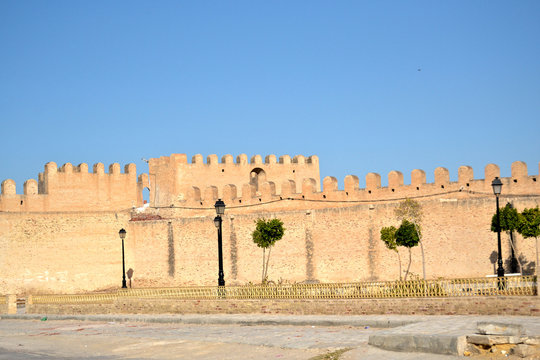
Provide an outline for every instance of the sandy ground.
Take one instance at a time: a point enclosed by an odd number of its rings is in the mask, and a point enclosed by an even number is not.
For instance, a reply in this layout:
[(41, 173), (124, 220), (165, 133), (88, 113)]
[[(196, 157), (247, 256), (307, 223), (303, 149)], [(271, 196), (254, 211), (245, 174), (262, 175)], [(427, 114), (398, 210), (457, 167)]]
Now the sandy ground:
[(139, 323), (89, 322), (74, 320), (66, 321), (0, 320), (0, 359), (12, 360), (27, 359), (195, 359), (290, 359), (294, 360), (319, 358), (323, 359), (322, 355), (344, 348), (351, 349), (340, 356), (342, 360), (351, 359), (452, 359), (458, 357), (388, 352), (366, 345), (369, 335), (381, 329), (345, 326), (332, 327), (310, 326), (261, 326), (215, 325), (159, 324)]

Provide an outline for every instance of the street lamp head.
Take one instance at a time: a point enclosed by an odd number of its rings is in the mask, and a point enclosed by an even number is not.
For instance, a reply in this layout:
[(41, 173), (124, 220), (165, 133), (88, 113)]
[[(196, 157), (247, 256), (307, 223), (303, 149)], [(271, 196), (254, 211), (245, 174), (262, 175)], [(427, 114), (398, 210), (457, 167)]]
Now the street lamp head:
[(126, 230), (122, 228), (119, 232), (119, 235), (122, 240), (125, 238), (126, 234)]
[(499, 177), (495, 177), (495, 178), (492, 182), (492, 186), (494, 194), (497, 196), (501, 194), (502, 185), (503, 185)]
[(214, 219), (214, 223), (217, 229), (218, 228), (219, 228), (221, 220), (221, 217), (220, 216), (216, 216)]
[(220, 216), (224, 214), (225, 208), (225, 203), (220, 199), (218, 199), (215, 204), (215, 207), (217, 215)]

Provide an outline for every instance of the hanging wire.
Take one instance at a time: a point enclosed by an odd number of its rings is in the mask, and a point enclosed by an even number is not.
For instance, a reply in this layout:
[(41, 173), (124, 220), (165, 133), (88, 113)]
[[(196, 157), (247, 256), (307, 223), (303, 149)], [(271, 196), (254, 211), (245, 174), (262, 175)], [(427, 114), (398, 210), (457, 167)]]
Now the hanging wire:
[[(447, 195), (455, 193), (463, 193), (475, 195), (493, 195), (492, 193), (486, 192), (481, 192), (475, 191), (458, 189), (460, 190), (454, 190), (430, 194), (383, 199), (348, 200), (337, 200), (315, 199), (294, 198), (292, 197), (282, 198), (265, 202), (258, 202), (260, 203), (232, 206), (228, 206), (227, 209), (234, 209), (251, 207), (262, 206), (278, 202), (287, 201), (320, 202), (318, 203), (366, 203), (389, 202), (400, 201), (408, 199), (418, 199), (435, 197)], [(214, 207), (189, 207), (172, 205), (170, 206), (150, 206), (150, 208), (159, 209), (169, 208), (188, 210), (214, 210)], [(540, 197), (540, 194), (506, 194), (500, 196), (509, 197)]]

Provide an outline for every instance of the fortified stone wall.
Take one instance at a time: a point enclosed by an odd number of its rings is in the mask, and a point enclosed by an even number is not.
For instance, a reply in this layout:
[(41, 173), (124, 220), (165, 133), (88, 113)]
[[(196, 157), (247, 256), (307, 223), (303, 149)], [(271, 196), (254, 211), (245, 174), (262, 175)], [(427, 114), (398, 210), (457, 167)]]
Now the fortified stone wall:
[(117, 232), (129, 222), (129, 213), (95, 212), (5, 213), (0, 213), (0, 293), (26, 293), (30, 292), (53, 293), (70, 293), (94, 290), (116, 288), (121, 284), (122, 269), (121, 258), (121, 241)]
[[(319, 192), (316, 180), (312, 178), (304, 178), (301, 182), (301, 191), (297, 191), (299, 184), (295, 181), (290, 179), (282, 181), (279, 191), (274, 181), (266, 181), (260, 184), (256, 192), (254, 184), (243, 184), (241, 193), (236, 185), (230, 184), (224, 185), (222, 189), (212, 185), (202, 193), (198, 191), (188, 191), (182, 200), (165, 206), (169, 208), (205, 209), (213, 205), (218, 198), (222, 198), (224, 202), (230, 206), (241, 206), (258, 204), (286, 199), (307, 200), (314, 202), (320, 202), (324, 208), (332, 206), (332, 202), (339, 202), (340, 206), (355, 202), (364, 203), (375, 203), (407, 198), (445, 197), (450, 198), (462, 198), (472, 195), (489, 196), (493, 197), (491, 182), (496, 177), (500, 177), (500, 167), (494, 164), (488, 164), (484, 169), (484, 179), (475, 179), (473, 169), (469, 166), (461, 166), (458, 170), (458, 181), (451, 182), (448, 169), (441, 167), (435, 169), (434, 175), (435, 181), (431, 183), (426, 183), (426, 173), (422, 170), (416, 169), (411, 172), (411, 184), (404, 184), (403, 175), (400, 171), (391, 171), (388, 175), (388, 186), (381, 187), (381, 176), (376, 173), (368, 173), (365, 178), (366, 185), (364, 189), (359, 188), (359, 178), (355, 175), (347, 175), (344, 180), (344, 190), (339, 190), (337, 178), (328, 176), (323, 179), (323, 190)], [(540, 182), (537, 175), (529, 176), (526, 162), (517, 161), (512, 164), (510, 178), (500, 178), (503, 183), (503, 193), (517, 195), (540, 195)]]
[[(0, 270), (3, 275), (0, 293), (51, 292), (69, 293), (117, 288), (121, 283), (121, 243), (117, 233), (120, 228), (126, 228), (126, 270), (134, 287), (196, 285), (215, 285), (217, 277), (217, 243), (212, 210), (206, 216), (152, 220), (130, 221), (130, 213), (97, 212), (93, 213), (34, 213), (31, 217), (23, 213), (1, 214), (0, 219)], [(330, 282), (344, 282), (368, 280), (394, 280), (399, 278), (398, 254), (385, 248), (379, 237), (380, 227), (398, 223), (392, 218), (396, 202), (373, 205), (363, 204), (336, 208), (246, 212), (240, 209), (227, 210), (223, 227), (225, 278), (228, 285), (260, 282), (262, 250), (254, 245), (250, 237), (257, 217), (278, 217), (284, 221), (287, 233), (272, 250), (269, 274), (271, 280), (295, 282), (311, 281)], [(430, 199), (421, 202), (425, 212), (424, 243), (427, 278), (482, 277), (495, 272), (496, 235), (488, 229), (494, 209), (493, 198), (481, 197), (460, 200), (455, 202)], [(517, 251), (528, 273), (534, 271), (535, 252), (534, 241), (516, 236)], [(512, 201), (519, 210), (539, 205), (538, 197), (503, 197), (502, 202)], [(412, 250), (412, 273), (422, 274), (421, 249), (417, 247)], [(510, 253), (508, 236), (503, 233), (503, 256), (506, 261)], [(400, 251), (403, 271), (408, 261), (406, 249)]]
[(143, 184), (141, 178), (138, 184), (135, 164), (129, 164), (125, 166), (124, 173), (120, 173), (120, 165), (116, 163), (109, 165), (109, 173), (105, 174), (103, 163), (94, 164), (92, 173), (88, 173), (88, 165), (83, 163), (74, 168), (69, 162), (58, 168), (56, 163), (50, 162), (45, 165), (45, 171), (39, 174), (38, 181), (29, 178), (24, 184), (24, 191), (22, 195), (16, 194), (16, 183), (10, 179), (3, 181), (1, 185), (0, 204), (0, 211), (6, 212), (91, 211), (128, 209), (142, 204), (142, 195), (141, 188)]
[(242, 192), (242, 196), (247, 197), (255, 196), (261, 190), (262, 183), (268, 183), (280, 194), (282, 182), (293, 181), (296, 185), (292, 191), (301, 192), (300, 186), (304, 179), (312, 179), (316, 190), (320, 190), (319, 164), (318, 156), (305, 157), (299, 154), (293, 158), (287, 155), (281, 156), (278, 163), (275, 155), (268, 155), (263, 163), (261, 155), (254, 155), (249, 162), (246, 154), (238, 155), (235, 163), (232, 155), (224, 155), (219, 163), (218, 158), (215, 154), (207, 156), (207, 162), (203, 163), (203, 156), (199, 154), (193, 156), (192, 162), (188, 164), (186, 154), (173, 154), (169, 157), (154, 158), (149, 160), (150, 202), (153, 206), (169, 206), (183, 201), (188, 198), (194, 201), (211, 197), (221, 197), (227, 192)]
[[(393, 216), (397, 202), (368, 204), (318, 209), (309, 209), (310, 202), (299, 202), (305, 209), (272, 211), (268, 209), (251, 212), (237, 208), (226, 210), (223, 226), (223, 246), (226, 284), (258, 283), (261, 279), (262, 250), (255, 245), (250, 237), (257, 217), (280, 218), (286, 229), (285, 236), (272, 249), (269, 274), (271, 280), (297, 282), (309, 281), (330, 282), (344, 282), (374, 280), (395, 280), (399, 278), (398, 256), (395, 252), (388, 250), (380, 240), (380, 227), (399, 224)], [(130, 228), (135, 246), (135, 278), (144, 286), (213, 285), (217, 278), (217, 255), (216, 230), (213, 224), (214, 211), (208, 210), (207, 215), (163, 220), (131, 221)], [(452, 201), (445, 199), (428, 199), (421, 201), (425, 215), (423, 231), (427, 278), (483, 277), (494, 273), (495, 266), (496, 236), (490, 229), (491, 218), (495, 209), (493, 197), (474, 197)], [(524, 239), (515, 235), (516, 248), (527, 273), (533, 273), (535, 266), (535, 254), (534, 239)], [(539, 197), (502, 197), (502, 204), (511, 201), (517, 209), (539, 206)], [(418, 276), (422, 274), (421, 248), (417, 247), (412, 250), (412, 272)], [(503, 255), (506, 260), (511, 252), (508, 236), (503, 234)], [(408, 258), (407, 249), (400, 249), (402, 272), (406, 269)]]
[[(427, 278), (482, 277), (495, 272), (496, 235), (490, 231), (491, 218), (495, 210), (495, 202), (490, 183), (499, 173), (498, 166), (490, 164), (485, 169), (486, 180), (476, 180), (470, 167), (460, 167), (457, 182), (450, 182), (447, 169), (439, 168), (435, 171), (435, 183), (427, 184), (423, 170), (413, 170), (412, 184), (405, 185), (400, 172), (390, 172), (388, 187), (381, 187), (379, 174), (367, 174), (365, 189), (359, 189), (357, 176), (346, 176), (344, 190), (338, 190), (336, 178), (326, 177), (323, 182), (323, 190), (319, 191), (313, 178), (303, 179), (300, 193), (293, 180), (284, 180), (279, 193), (267, 180), (257, 190), (237, 194), (229, 183), (221, 188), (221, 195), (227, 206), (223, 226), (225, 280), (228, 285), (261, 282), (262, 252), (251, 240), (255, 220), (260, 217), (283, 219), (286, 235), (272, 249), (269, 272), (270, 280), (337, 282), (372, 280), (394, 280), (399, 278), (398, 255), (384, 247), (379, 234), (381, 226), (398, 225), (393, 210), (404, 198), (413, 198), (420, 202), (424, 211), (423, 234)], [(218, 269), (214, 202), (220, 194), (217, 186), (199, 197), (191, 196), (166, 207), (154, 206), (126, 211), (129, 196), (138, 199), (149, 178), (143, 173), (136, 182), (136, 175), (129, 170), (123, 175), (112, 167), (109, 175), (84, 174), (90, 177), (125, 176), (134, 195), (125, 195), (117, 202), (98, 201), (96, 206), (117, 208), (104, 211), (75, 211), (69, 204), (76, 201), (68, 194), (79, 194), (88, 187), (81, 182), (70, 190), (59, 185), (74, 173), (58, 171), (52, 176), (53, 164), (39, 179), (47, 196), (66, 197), (60, 211), (22, 210), (19, 203), (0, 210), (0, 293), (46, 292), (67, 293), (99, 290), (120, 287), (122, 278), (121, 243), (117, 233), (120, 228), (126, 228), (126, 268), (133, 286), (216, 285)], [(511, 201), (519, 211), (540, 205), (540, 189), (536, 175), (530, 176), (525, 163), (517, 162), (512, 165), (512, 177), (502, 179), (501, 207)], [(534, 239), (523, 239), (518, 235), (516, 239), (517, 252), (528, 274), (536, 270)], [(422, 265), (420, 247), (412, 249), (412, 273), (422, 275)], [(14, 196), (10, 182), (3, 182), (0, 205)], [(503, 234), (503, 256), (506, 260), (510, 253), (508, 236)], [(400, 253), (403, 272), (408, 264), (408, 252), (401, 248)], [(246, 184), (251, 190), (256, 185)]]

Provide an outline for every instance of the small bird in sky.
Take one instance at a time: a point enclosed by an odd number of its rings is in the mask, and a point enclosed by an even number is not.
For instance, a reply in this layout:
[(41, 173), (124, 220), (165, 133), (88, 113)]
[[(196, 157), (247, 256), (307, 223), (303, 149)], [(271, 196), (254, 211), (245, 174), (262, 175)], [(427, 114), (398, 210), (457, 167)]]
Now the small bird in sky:
[(420, 72), (421, 70), (421, 68), (418, 68), (417, 71)]

